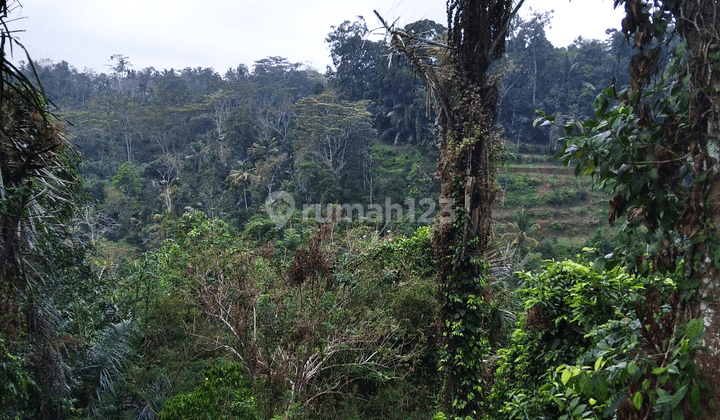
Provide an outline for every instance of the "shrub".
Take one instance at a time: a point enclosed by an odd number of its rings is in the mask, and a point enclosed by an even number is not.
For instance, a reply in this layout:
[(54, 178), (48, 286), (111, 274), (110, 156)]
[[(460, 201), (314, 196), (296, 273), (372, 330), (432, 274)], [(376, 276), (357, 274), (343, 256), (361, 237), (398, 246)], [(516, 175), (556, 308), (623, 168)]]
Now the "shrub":
[(565, 206), (583, 202), (587, 199), (588, 195), (586, 191), (582, 190), (565, 190), (559, 191), (556, 189), (551, 196), (547, 199), (547, 203), (551, 205), (558, 206)]
[(239, 364), (224, 362), (216, 365), (207, 370), (202, 372), (203, 381), (193, 391), (175, 395), (166, 401), (160, 413), (160, 420), (206, 420), (225, 419), (254, 420), (258, 418), (250, 383), (243, 375)]
[(525, 314), (521, 316), (508, 347), (499, 351), (494, 385), (490, 397), (492, 419), (557, 418), (562, 410), (550, 393), (557, 367), (568, 364), (575, 365), (579, 355), (585, 354), (598, 338), (588, 333), (607, 322), (626, 319), (633, 316), (633, 302), (640, 299), (647, 283), (629, 275), (624, 270), (618, 269), (606, 272), (598, 272), (591, 266), (568, 261), (550, 263), (538, 274), (520, 274), (525, 281), (524, 296)]
[(541, 184), (540, 180), (536, 177), (524, 174), (516, 174), (511, 173), (499, 175), (498, 183), (503, 187), (506, 195), (506, 200), (505, 205), (510, 208), (521, 207), (519, 206), (532, 207), (542, 205), (544, 201), (537, 195), (537, 187)]

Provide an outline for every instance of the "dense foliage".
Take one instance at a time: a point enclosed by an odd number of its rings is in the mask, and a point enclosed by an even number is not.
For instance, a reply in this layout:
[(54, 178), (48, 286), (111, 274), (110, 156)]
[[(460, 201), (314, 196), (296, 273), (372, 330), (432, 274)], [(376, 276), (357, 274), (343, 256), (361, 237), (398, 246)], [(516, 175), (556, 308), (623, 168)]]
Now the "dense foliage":
[[(536, 13), (526, 22), (488, 9), (483, 21), (474, 21), (476, 2), (451, 2), (451, 32), (427, 19), (394, 29), (420, 45), (421, 65), (441, 67), (434, 88), (412, 59), (395, 53), (389, 40), (373, 41), (363, 18), (333, 27), (327, 38), (334, 67), (324, 74), (277, 56), (220, 73), (204, 68), (134, 70), (129, 56), (112, 54), (108, 73), (80, 72), (66, 62), (30, 61), (17, 68), (6, 60), (5, 49), (14, 40), (1, 22), (3, 52), (0, 105), (0, 419), (61, 418), (170, 419), (419, 419), (472, 418), (501, 419), (700, 418), (712, 410), (713, 378), (704, 347), (712, 337), (698, 311), (711, 305), (712, 288), (696, 288), (711, 277), (718, 247), (713, 232), (713, 189), (712, 106), (717, 91), (696, 88), (701, 77), (698, 50), (717, 63), (717, 45), (693, 38), (689, 25), (677, 25), (681, 39), (671, 37), (680, 8), (667, 0), (650, 13), (643, 1), (625, 1), (631, 21), (604, 40), (578, 39), (567, 47), (552, 46), (544, 35), (550, 16)], [(549, 160), (557, 152), (580, 173), (590, 174), (613, 195), (609, 224), (629, 216), (615, 231), (598, 220), (608, 211), (597, 203), (607, 198)], [(431, 55), (449, 44), (458, 55)], [(489, 53), (477, 62), (476, 48), (481, 41)], [(642, 71), (639, 62), (664, 58)], [(565, 148), (558, 144), (564, 133), (572, 135)], [(533, 127), (537, 108), (546, 114)], [(653, 38), (644, 33), (652, 16)], [(5, 20), (6, 1), (0, 0), (0, 13)], [(500, 9), (512, 2), (488, 2)], [(654, 81), (645, 70), (661, 71)]]
[[(333, 29), (327, 38), (336, 69), (326, 75), (276, 56), (260, 59), (249, 69), (242, 65), (221, 75), (210, 69), (201, 68), (177, 70), (133, 69), (129, 58), (114, 54), (109, 73), (80, 72), (67, 63), (39, 62), (36, 67), (49, 99), (60, 107), (84, 159), (81, 169), (88, 190), (97, 200), (94, 211), (109, 216), (120, 225), (108, 238), (144, 247), (148, 236), (142, 227), (150, 224), (153, 213), (172, 212), (179, 215), (188, 206), (234, 220), (238, 227), (247, 221), (272, 191), (285, 190), (304, 204), (381, 202), (399, 187), (384, 188), (388, 171), (401, 171), (381, 161), (372, 144), (391, 146), (401, 153), (411, 153), (420, 173), (401, 189), (423, 193), (415, 198), (434, 198), (440, 193), (437, 181), (429, 188), (419, 185), (423, 174), (433, 175), (436, 163), (434, 116), (426, 117), (425, 88), (404, 57), (389, 55), (387, 44), (366, 39), (368, 31), (363, 19), (352, 22), (347, 21)], [(561, 131), (553, 125), (533, 130), (531, 123), (536, 109), (542, 108), (562, 121), (584, 121), (592, 117), (589, 101), (615, 76), (622, 81), (619, 70), (629, 54), (618, 31), (605, 42), (579, 39), (566, 49), (551, 46), (543, 33), (548, 19), (535, 18), (527, 22), (517, 21), (509, 38), (505, 78), (502, 83), (498, 117), (507, 137), (518, 151), (554, 154)], [(421, 21), (407, 26), (406, 31), (426, 39), (437, 37), (445, 30), (435, 22)], [(337, 123), (337, 130), (319, 133), (320, 127)], [(132, 188), (127, 183), (131, 163), (135, 170)], [(351, 124), (340, 137), (340, 118)], [(313, 139), (312, 150), (307, 136), (321, 136), (324, 140)], [(392, 203), (404, 205), (407, 195)], [(326, 114), (325, 123), (317, 118)]]
[[(621, 268), (597, 272), (593, 265), (567, 261), (549, 264), (539, 275), (524, 275), (525, 283), (521, 292), (526, 312), (521, 318), (508, 346), (498, 352), (494, 385), (490, 399), (492, 406), (490, 418), (505, 419), (544, 418), (577, 419), (615, 419), (620, 410), (625, 416), (642, 407), (664, 418), (685, 418), (682, 412), (700, 414), (700, 395), (709, 389), (699, 379), (699, 370), (692, 358), (701, 350), (702, 322), (696, 320), (675, 331), (667, 322), (670, 307), (677, 304), (674, 279), (661, 277), (645, 279), (629, 275)], [(663, 319), (661, 328), (671, 328), (663, 333), (671, 336), (664, 346), (666, 352), (663, 358), (654, 357), (645, 340), (648, 316)], [(652, 311), (644, 313), (639, 302), (653, 303)], [(635, 390), (629, 396), (628, 386)]]

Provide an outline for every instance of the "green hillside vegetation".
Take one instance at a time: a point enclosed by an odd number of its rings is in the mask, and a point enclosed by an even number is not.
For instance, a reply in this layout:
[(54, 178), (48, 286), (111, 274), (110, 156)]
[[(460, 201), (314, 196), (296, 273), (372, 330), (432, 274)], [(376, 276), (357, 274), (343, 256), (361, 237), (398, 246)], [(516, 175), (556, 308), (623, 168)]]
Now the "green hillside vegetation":
[[(713, 419), (718, 405), (716, 321), (706, 309), (716, 304), (717, 262), (720, 258), (716, 142), (718, 90), (696, 88), (720, 85), (719, 44), (693, 38), (694, 30), (678, 23), (681, 5), (661, 0), (651, 14), (630, 15), (639, 26), (610, 32), (605, 40), (578, 39), (566, 47), (553, 46), (545, 36), (549, 14), (513, 19), (500, 57), (481, 59), (503, 77), (482, 75), (497, 103), (454, 127), (466, 136), (451, 137), (449, 115), (438, 115), (438, 104), (409, 60), (388, 40), (372, 41), (364, 18), (340, 23), (326, 36), (334, 68), (322, 73), (281, 57), (268, 57), (219, 74), (212, 68), (134, 69), (129, 56), (112, 54), (109, 72), (79, 71), (69, 63), (43, 60), (14, 67), (3, 54), (0, 111), (0, 420), (39, 419), (436, 419)], [(398, 29), (426, 55), (453, 39), (444, 25), (424, 19)], [(487, 189), (476, 189), (466, 154), (483, 139), (489, 141)], [(427, 66), (460, 62), (432, 57)], [(475, 209), (493, 211), (486, 225)], [(0, 23), (3, 44), (15, 41)], [(480, 97), (457, 88), (450, 95)], [(705, 7), (718, 11), (715, 1), (701, 0)], [(456, 14), (473, 2), (459, 1)]]
[(518, 269), (535, 270), (541, 267), (545, 260), (571, 258), (587, 247), (595, 248), (600, 252), (611, 253), (615, 246), (613, 238), (618, 230), (608, 225), (607, 218), (609, 213), (608, 194), (595, 188), (592, 180), (575, 177), (572, 170), (560, 165), (527, 163), (523, 164), (510, 164), (501, 169), (497, 180), (503, 191), (496, 204), (496, 230), (502, 244), (516, 249)]

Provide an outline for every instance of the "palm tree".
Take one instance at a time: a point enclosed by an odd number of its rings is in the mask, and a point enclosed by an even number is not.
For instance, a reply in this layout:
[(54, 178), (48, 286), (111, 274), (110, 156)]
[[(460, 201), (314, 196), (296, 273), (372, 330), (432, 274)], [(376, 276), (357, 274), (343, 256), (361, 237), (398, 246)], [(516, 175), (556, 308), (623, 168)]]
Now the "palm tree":
[(531, 221), (525, 214), (523, 209), (516, 212), (514, 220), (507, 224), (511, 231), (504, 234), (500, 237), (500, 241), (507, 244), (507, 248), (511, 252), (517, 269), (522, 269), (522, 266), (528, 253), (528, 248), (535, 248), (540, 244), (532, 235), (540, 229), (540, 225)]
[(40, 257), (38, 245), (42, 236), (49, 237), (63, 233), (62, 219), (71, 216), (80, 190), (79, 178), (74, 168), (79, 156), (52, 116), (46, 110), (47, 101), (38, 80), (38, 88), (7, 60), (6, 48), (13, 45), (23, 48), (12, 36), (6, 25), (8, 6), (6, 0), (0, 0), (0, 44), (3, 48), (0, 64), (0, 278), (6, 292), (12, 278), (22, 283), (20, 290), (25, 290), (30, 279), (42, 277), (43, 273), (30, 261), (35, 257)]
[[(71, 374), (59, 334), (60, 316), (53, 304), (51, 294), (59, 285), (53, 274), (65, 263), (63, 253), (73, 253), (68, 226), (82, 190), (77, 173), (78, 155), (47, 108), (48, 103), (31, 59), (8, 27), (8, 14), (20, 5), (15, 1), (0, 0), (0, 161), (0, 333), (7, 344), (7, 349), (16, 348), (33, 349), (31, 354), (20, 355), (36, 365), (33, 373), (17, 370), (4, 390), (11, 390), (9, 401), (12, 405), (7, 412), (22, 413), (25, 406), (41, 407), (37, 417), (51, 418), (51, 411), (60, 409), (53, 403), (69, 395)], [(9, 59), (14, 49), (24, 52), (35, 79), (31, 81)], [(33, 392), (29, 395), (26, 378), (31, 378)]]
[(241, 186), (243, 190), (243, 199), (245, 203), (245, 209), (248, 210), (248, 203), (246, 191), (248, 186), (259, 184), (260, 178), (254, 174), (249, 171), (245, 171), (241, 169), (236, 170), (231, 170), (226, 180), (237, 186)]

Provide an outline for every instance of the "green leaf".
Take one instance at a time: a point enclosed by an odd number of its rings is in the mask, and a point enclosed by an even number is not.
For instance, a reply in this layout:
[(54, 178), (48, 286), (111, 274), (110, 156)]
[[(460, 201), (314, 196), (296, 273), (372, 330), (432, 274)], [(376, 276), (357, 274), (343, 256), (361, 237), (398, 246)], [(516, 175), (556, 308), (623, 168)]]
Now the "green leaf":
[(684, 414), (682, 409), (675, 409), (674, 411), (673, 409), (672, 416), (673, 420), (683, 420), (684, 418)]
[(631, 375), (633, 375), (636, 370), (637, 370), (638, 366), (637, 362), (634, 360), (632, 361), (631, 361), (627, 368), (628, 373)]
[(572, 375), (572, 374), (569, 369), (566, 368), (563, 372), (561, 378), (563, 385), (567, 385), (568, 381), (571, 379)]
[(691, 405), (696, 406), (699, 404), (699, 386), (696, 385), (691, 389), (690, 398)]
[(643, 397), (641, 393), (637, 391), (633, 397), (633, 402), (637, 410), (640, 410), (642, 406), (643, 402)]
[(688, 385), (686, 384), (679, 389), (678, 390), (672, 398), (670, 402), (671, 407), (674, 408), (678, 406), (684, 397), (687, 391)]
[(601, 272), (605, 271), (606, 261), (604, 257), (605, 256), (601, 256), (595, 259), (593, 264), (596, 271)]
[(691, 341), (703, 333), (704, 329), (704, 324), (703, 319), (697, 318), (688, 322), (685, 330), (685, 334)]
[(653, 368), (652, 373), (653, 374), (658, 375), (663, 373), (668, 369), (665, 367), (660, 366), (660, 367)]
[(603, 362), (603, 358), (601, 355), (601, 357), (597, 359), (595, 363), (594, 370), (597, 371), (602, 367)]

